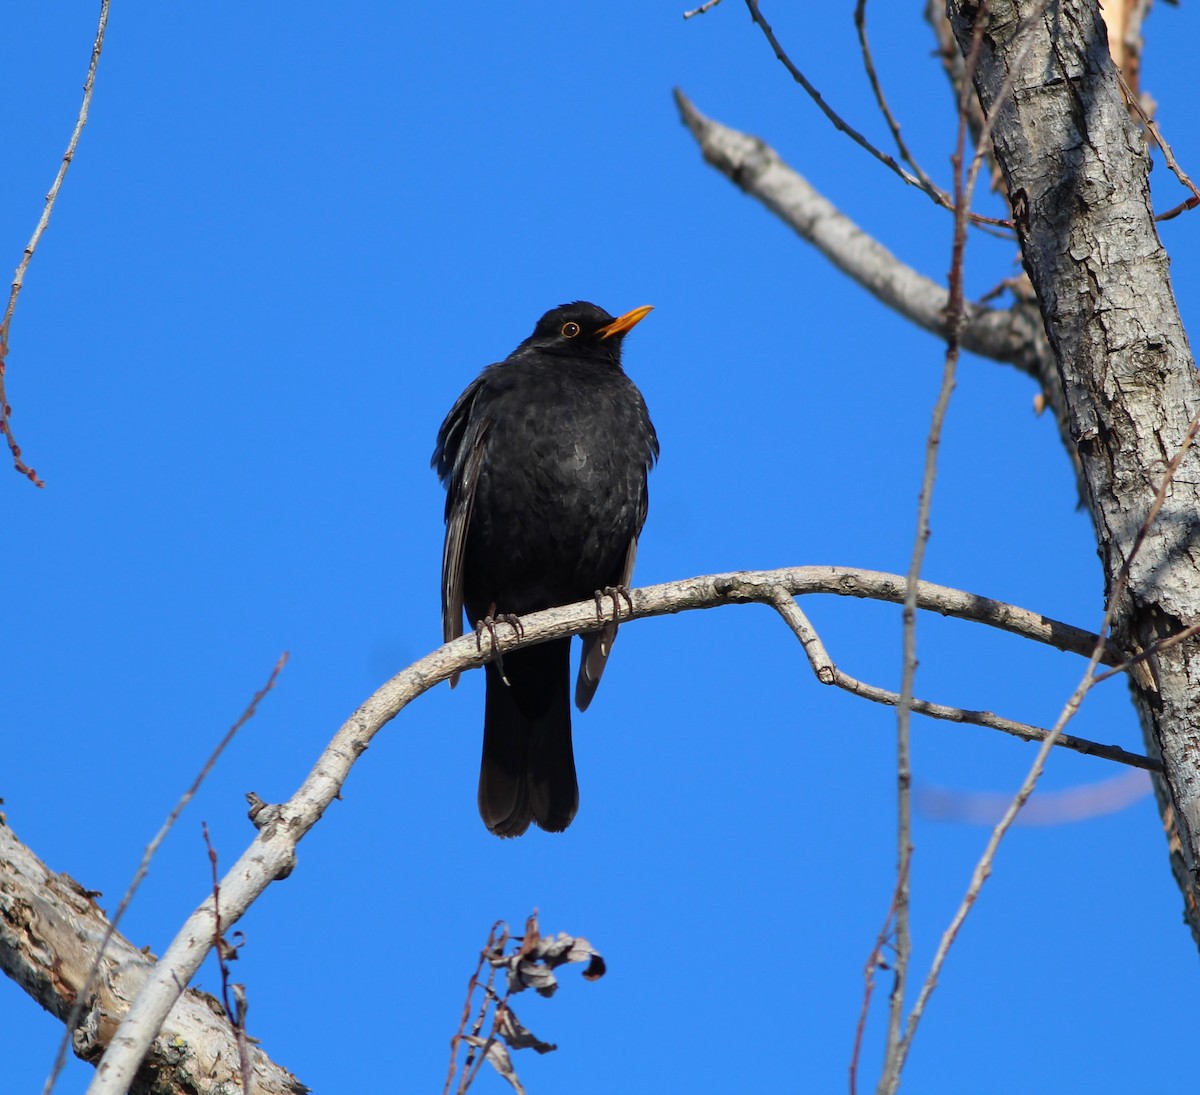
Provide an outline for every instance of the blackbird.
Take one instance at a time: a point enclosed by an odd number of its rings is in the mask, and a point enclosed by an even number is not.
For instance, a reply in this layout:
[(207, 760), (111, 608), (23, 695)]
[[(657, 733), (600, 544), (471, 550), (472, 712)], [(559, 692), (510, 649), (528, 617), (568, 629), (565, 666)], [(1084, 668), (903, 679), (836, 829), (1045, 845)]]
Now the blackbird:
[[(487, 367), (463, 392), (441, 425), (431, 463), (447, 489), (442, 584), (443, 629), (446, 642), (461, 635), (463, 609), (479, 631), (503, 619), (587, 599), (607, 590), (613, 599), (631, 580), (639, 534), (648, 512), (647, 473), (658, 457), (659, 444), (641, 393), (621, 369), (621, 349), (625, 334), (652, 310), (646, 305), (615, 318), (594, 304), (576, 301), (545, 313), (532, 332), (504, 361)], [(531, 821), (546, 831), (563, 832), (577, 813), (578, 795), (570, 721), (570, 638), (530, 646), (486, 665), (486, 700), (478, 804), (486, 828), (502, 837), (524, 834)], [(574, 702), (585, 710), (599, 683), (616, 631), (615, 623), (584, 638)]]

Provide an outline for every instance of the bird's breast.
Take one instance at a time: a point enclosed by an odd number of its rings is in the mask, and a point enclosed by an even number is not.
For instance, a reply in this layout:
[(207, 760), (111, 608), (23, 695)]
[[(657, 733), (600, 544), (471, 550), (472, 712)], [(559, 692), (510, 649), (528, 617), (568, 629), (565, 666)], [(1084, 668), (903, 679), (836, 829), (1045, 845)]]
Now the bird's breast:
[[(617, 582), (631, 540), (637, 537), (646, 507), (645, 492), (651, 433), (643, 402), (632, 385), (623, 376), (624, 385), (581, 385), (545, 386), (493, 408), (470, 522), (465, 573), (470, 598), (480, 602), (496, 600), (500, 610), (520, 613), (585, 598), (596, 589)], [(490, 593), (491, 587), (503, 590), (505, 605)]]

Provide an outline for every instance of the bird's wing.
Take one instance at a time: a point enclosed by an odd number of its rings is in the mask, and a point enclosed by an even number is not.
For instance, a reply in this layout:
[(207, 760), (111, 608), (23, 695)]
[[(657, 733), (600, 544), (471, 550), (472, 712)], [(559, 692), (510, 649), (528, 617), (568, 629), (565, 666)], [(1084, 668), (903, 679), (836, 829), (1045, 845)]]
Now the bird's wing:
[[(607, 624), (599, 631), (582, 636), (583, 647), (576, 684), (575, 703), (580, 711), (586, 710), (596, 691), (617, 634), (616, 622)], [(630, 542), (622, 570), (617, 583), (619, 587), (628, 587), (632, 577), (637, 551), (637, 539), (636, 534)], [(644, 519), (644, 506), (638, 528)]]
[(476, 402), (482, 383), (481, 378), (473, 382), (462, 394), (442, 424), (432, 462), (447, 488), (445, 517), (446, 525), (442, 572), (442, 608), (444, 641), (448, 642), (462, 635), (463, 589), (463, 565), (467, 535), (480, 471), (484, 456), (484, 445), (491, 419), (476, 412)]

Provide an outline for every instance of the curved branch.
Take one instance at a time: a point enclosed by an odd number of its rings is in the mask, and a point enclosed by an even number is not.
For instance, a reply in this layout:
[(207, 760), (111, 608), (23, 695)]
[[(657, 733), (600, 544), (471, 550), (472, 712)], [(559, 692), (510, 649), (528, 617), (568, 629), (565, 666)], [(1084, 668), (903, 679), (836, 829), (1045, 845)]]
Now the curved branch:
[[(950, 297), (946, 289), (904, 263), (845, 216), (762, 140), (740, 132), (704, 116), (678, 88), (673, 93), (680, 117), (698, 143), (704, 159), (786, 223), (842, 271), (894, 311), (928, 331), (944, 338), (948, 333), (945, 316)], [(997, 309), (969, 304), (961, 339), (964, 350), (1013, 366), (1041, 381), (1044, 375), (1044, 340), (1036, 314), (1025, 308)]]
[[(482, 666), (494, 656), (490, 647), (469, 634), (443, 646), (410, 665), (369, 697), (337, 732), (300, 788), (286, 804), (253, 810), (260, 833), (220, 882), (222, 925), (230, 928), (273, 881), (288, 876), (296, 862), (296, 846), (338, 795), (356, 759), (367, 749), (372, 738), (413, 699), (460, 671)], [(821, 593), (903, 603), (907, 584), (902, 576), (852, 568), (813, 566), (704, 576), (632, 590), (629, 620), (738, 603), (777, 605), (781, 591), (790, 596)], [(88, 1090), (89, 1095), (123, 1095), (166, 1016), (211, 948), (214, 935), (214, 912), (211, 894), (190, 916), (145, 983), (113, 1039)], [(1095, 651), (1098, 637), (1028, 610), (922, 581), (916, 593), (920, 608), (975, 621), (1085, 656)], [(593, 600), (523, 616), (521, 638), (507, 639), (500, 646), (505, 651), (599, 629), (604, 623)], [(1120, 654), (1106, 651), (1105, 664), (1118, 663)]]

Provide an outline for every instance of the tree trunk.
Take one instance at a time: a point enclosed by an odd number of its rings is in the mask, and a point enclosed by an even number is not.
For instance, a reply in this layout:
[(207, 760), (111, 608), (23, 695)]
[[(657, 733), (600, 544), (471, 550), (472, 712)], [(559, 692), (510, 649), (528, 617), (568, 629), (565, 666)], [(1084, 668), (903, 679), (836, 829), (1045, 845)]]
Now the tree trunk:
[[(1112, 634), (1129, 657), (1200, 620), (1200, 453), (1189, 449), (1141, 546), (1134, 547), (1173, 457), (1181, 450), (1200, 404), (1200, 388), (1170, 283), (1167, 258), (1153, 222), (1145, 142), (1126, 111), (1096, 0), (999, 0), (983, 7), (965, 0), (948, 0), (947, 9), (963, 56), (968, 56), (978, 20), (983, 26), (974, 84), (984, 110), (995, 113), (994, 147), (1010, 195), (1027, 272), (1036, 290), (1049, 340), (1055, 352), (1070, 428), (1083, 471), (1086, 503), (1094, 523), (1109, 598), (1117, 595)], [(1129, 677), (1151, 755), (1160, 755), (1165, 770), (1157, 791), (1168, 833), (1172, 867), (1184, 897), (1185, 917), (1200, 945), (1197, 866), (1200, 857), (1200, 639), (1192, 638), (1150, 655)], [(1116, 587), (1125, 566), (1130, 576), (1123, 594)]]

